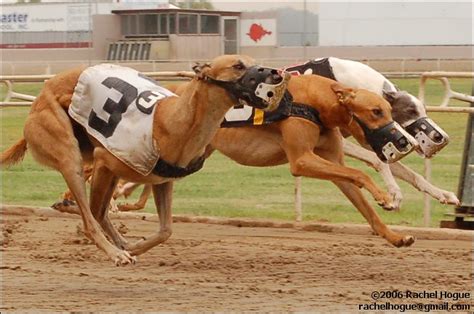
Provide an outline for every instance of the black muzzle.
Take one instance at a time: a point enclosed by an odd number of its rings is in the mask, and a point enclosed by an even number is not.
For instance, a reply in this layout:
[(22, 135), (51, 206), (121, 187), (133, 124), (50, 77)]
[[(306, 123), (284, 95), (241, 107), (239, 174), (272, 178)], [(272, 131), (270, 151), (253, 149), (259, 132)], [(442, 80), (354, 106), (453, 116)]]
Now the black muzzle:
[(370, 129), (364, 122), (354, 115), (354, 119), (359, 124), (363, 131), (366, 140), (381, 161), (388, 163), (392, 163), (399, 160), (411, 152), (417, 145), (416, 140), (402, 128), (399, 124), (394, 121), (390, 122), (387, 124), (376, 129)]
[(416, 120), (412, 123), (404, 128), (405, 130), (416, 139), (419, 145), (420, 149), (420, 154), (427, 158), (431, 158), (439, 151), (449, 143), (449, 136), (435, 123), (431, 119), (424, 117)]
[(280, 72), (275, 69), (259, 66), (252, 66), (238, 79), (234, 81), (229, 81), (217, 80), (208, 76), (205, 80), (222, 87), (229, 92), (232, 97), (240, 104), (254, 107), (265, 110), (272, 110), (276, 109), (284, 95), (291, 75), (286, 72)]

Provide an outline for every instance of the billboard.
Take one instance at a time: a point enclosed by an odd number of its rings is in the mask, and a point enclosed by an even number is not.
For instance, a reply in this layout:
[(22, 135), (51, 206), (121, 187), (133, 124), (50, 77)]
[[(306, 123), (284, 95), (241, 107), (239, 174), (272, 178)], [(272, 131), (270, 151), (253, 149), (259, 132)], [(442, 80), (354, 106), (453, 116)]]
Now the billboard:
[(60, 31), (87, 31), (90, 27), (90, 5), (86, 4), (71, 4), (67, 5), (62, 4), (58, 5), (45, 5), (40, 7), (39, 5), (21, 6), (2, 6), (2, 11), (0, 17), (0, 30), (3, 32), (31, 32)]

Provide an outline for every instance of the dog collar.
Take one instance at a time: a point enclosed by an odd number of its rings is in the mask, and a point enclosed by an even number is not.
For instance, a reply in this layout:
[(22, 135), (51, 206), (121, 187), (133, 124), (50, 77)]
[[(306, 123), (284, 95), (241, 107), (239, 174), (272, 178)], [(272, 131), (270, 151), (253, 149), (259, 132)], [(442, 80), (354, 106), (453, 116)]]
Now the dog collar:
[(152, 171), (153, 174), (163, 177), (168, 178), (179, 178), (187, 176), (194, 173), (198, 171), (203, 167), (205, 159), (203, 155), (185, 167), (180, 167), (169, 163), (160, 157)]
[(324, 128), (324, 125), (321, 120), (320, 117), (319, 111), (311, 106), (300, 103), (291, 102), (290, 107), (290, 116), (293, 117), (297, 117), (305, 119), (318, 125)]

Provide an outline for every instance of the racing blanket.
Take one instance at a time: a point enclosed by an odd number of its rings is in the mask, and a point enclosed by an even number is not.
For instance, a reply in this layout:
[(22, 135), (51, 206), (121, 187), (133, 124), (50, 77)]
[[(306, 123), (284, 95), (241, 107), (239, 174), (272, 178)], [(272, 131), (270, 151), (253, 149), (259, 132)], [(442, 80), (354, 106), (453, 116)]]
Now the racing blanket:
[(143, 75), (136, 70), (111, 64), (103, 64), (91, 67), (83, 71), (75, 88), (71, 104), (68, 111), (70, 117), (80, 124), (111, 153), (123, 162), (142, 175), (149, 175), (159, 158), (159, 152), (154, 144), (152, 133), (154, 111), (160, 100), (175, 94), (160, 86), (152, 79)]
[(234, 127), (238, 127), (256, 125), (264, 125), (269, 124), (288, 118), (290, 115), (291, 97), (288, 92), (287, 92), (276, 110), (269, 112), (264, 112), (263, 110), (255, 108), (245, 105), (241, 105), (235, 106), (228, 111), (225, 116), (224, 120), (220, 126), (226, 128)]
[[(285, 95), (276, 111), (268, 112), (245, 105), (243, 106), (235, 106), (228, 111), (221, 126), (226, 128), (237, 127), (263, 125), (269, 124), (297, 115), (292, 104), (292, 100)], [(295, 76), (310, 74), (314, 74), (326, 77), (335, 80), (335, 78), (328, 58), (322, 58), (313, 60), (297, 65), (285, 68), (284, 70)]]

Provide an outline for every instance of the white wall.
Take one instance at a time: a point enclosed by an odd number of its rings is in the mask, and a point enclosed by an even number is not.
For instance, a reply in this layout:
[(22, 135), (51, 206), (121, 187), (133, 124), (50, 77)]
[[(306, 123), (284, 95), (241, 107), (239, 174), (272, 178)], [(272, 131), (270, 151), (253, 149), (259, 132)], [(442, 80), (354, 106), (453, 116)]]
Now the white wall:
[(395, 2), (323, 2), (319, 3), (320, 40), (319, 44), (323, 46), (390, 45), (472, 45), (473, 22), (472, 11), (473, 2), (415, 2), (406, 0)]
[(319, 4), (319, 1), (315, 0), (279, 0), (275, 1), (271, 0), (262, 0), (258, 1), (252, 0), (210, 0), (216, 10), (230, 11), (247, 12), (256, 12), (263, 11), (276, 10), (284, 8), (290, 8), (296, 10), (302, 10), (306, 7), (309, 12), (317, 13)]

